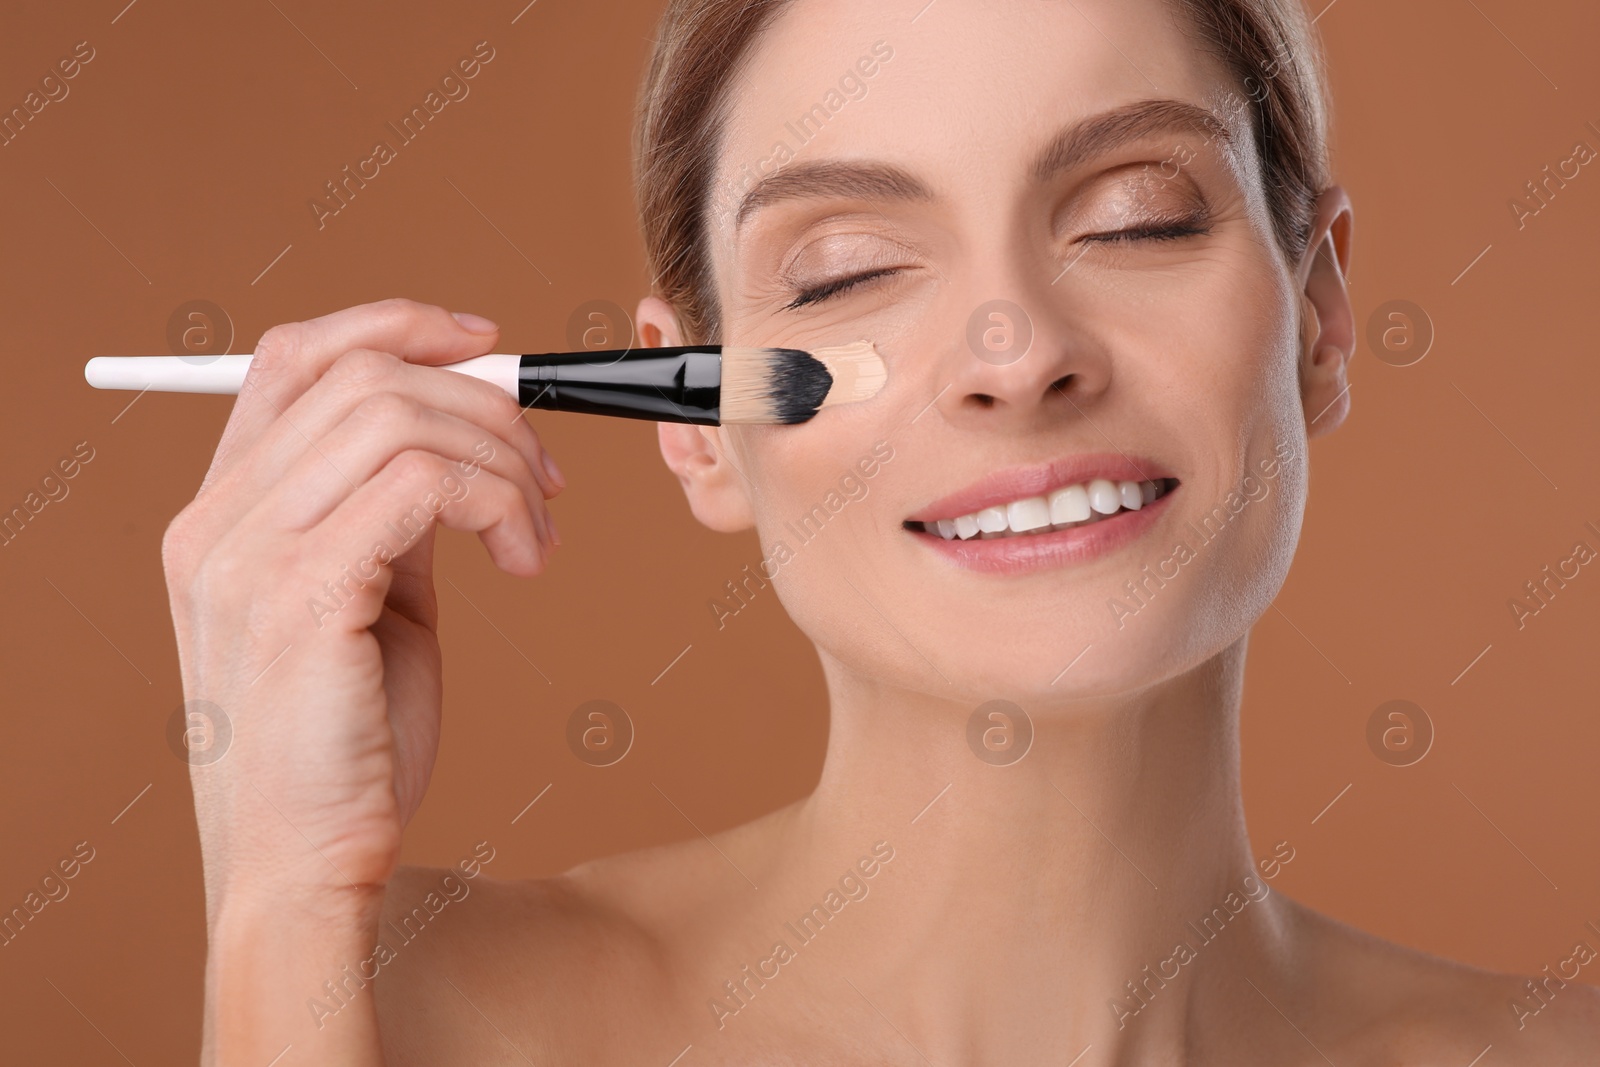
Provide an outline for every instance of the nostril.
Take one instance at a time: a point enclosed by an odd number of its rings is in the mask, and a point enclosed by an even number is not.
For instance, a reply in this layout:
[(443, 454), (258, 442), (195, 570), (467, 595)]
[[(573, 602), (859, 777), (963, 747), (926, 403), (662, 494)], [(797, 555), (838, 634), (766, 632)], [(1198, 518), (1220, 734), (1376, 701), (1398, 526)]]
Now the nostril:
[(1052, 388), (1065, 393), (1076, 376), (1075, 374), (1067, 374), (1051, 383)]
[(996, 401), (995, 397), (989, 394), (975, 393), (970, 394), (970, 399), (982, 407), (987, 408), (993, 407)]

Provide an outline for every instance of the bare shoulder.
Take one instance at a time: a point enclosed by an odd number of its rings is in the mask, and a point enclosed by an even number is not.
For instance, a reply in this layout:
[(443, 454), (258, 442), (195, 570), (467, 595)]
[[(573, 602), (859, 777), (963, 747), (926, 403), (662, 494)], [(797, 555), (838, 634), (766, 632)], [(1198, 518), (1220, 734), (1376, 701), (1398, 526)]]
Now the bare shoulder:
[[(386, 1057), (395, 1065), (466, 1061), (473, 1054), (516, 1062), (592, 1062), (602, 1047), (608, 1055), (632, 1050), (647, 1058), (667, 1048), (694, 1015), (674, 1002), (681, 945), (717, 908), (709, 865), (718, 855), (694, 840), (597, 859), (550, 878), (500, 881), (481, 873), (467, 879), (459, 869), (402, 868), (388, 886), (379, 934), (389, 949), (374, 988)], [(684, 1046), (679, 1040), (662, 1061)]]
[(1378, 938), (1290, 901), (1303, 952), (1304, 980), (1316, 992), (1318, 1026), (1333, 1046), (1326, 1051), (1337, 1062), (1400, 1067), (1521, 1065), (1532, 1067), (1587, 1067), (1600, 1061), (1600, 990), (1586, 982), (1600, 975), (1595, 949), (1582, 940), (1558, 954), (1536, 975), (1511, 975), (1460, 964)]
[(387, 1062), (398, 1065), (466, 1061), (463, 1052), (537, 1063), (570, 1060), (577, 1051), (571, 1046), (572, 1028), (558, 1024), (564, 1019), (596, 1020), (610, 1013), (618, 1001), (637, 1003), (665, 978), (653, 939), (636, 922), (587, 893), (569, 874), (536, 880), (497, 880), (482, 874), (467, 880), (455, 869), (403, 868), (390, 883), (379, 932), (380, 946), (390, 948), (374, 989)]

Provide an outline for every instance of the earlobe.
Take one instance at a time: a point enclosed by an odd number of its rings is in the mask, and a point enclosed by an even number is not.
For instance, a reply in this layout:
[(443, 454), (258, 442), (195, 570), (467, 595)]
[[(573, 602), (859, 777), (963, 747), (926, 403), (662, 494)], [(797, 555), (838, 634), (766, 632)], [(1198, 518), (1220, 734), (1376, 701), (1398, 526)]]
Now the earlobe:
[(658, 443), (667, 467), (678, 479), (694, 515), (705, 526), (719, 532), (738, 532), (754, 526), (753, 510), (743, 482), (743, 477), (727, 454), (727, 444), (718, 440), (724, 432), (721, 428), (672, 423), (658, 423)]
[(695, 484), (706, 476), (709, 468), (715, 466), (716, 458), (698, 427), (692, 425), (662, 422), (657, 424), (659, 449), (668, 469), (676, 476), (687, 493), (692, 492)]
[(1302, 367), (1302, 390), (1308, 437), (1316, 437), (1332, 431), (1344, 422), (1350, 411), (1350, 392), (1346, 372), (1347, 356), (1335, 347), (1326, 345), (1311, 350)]

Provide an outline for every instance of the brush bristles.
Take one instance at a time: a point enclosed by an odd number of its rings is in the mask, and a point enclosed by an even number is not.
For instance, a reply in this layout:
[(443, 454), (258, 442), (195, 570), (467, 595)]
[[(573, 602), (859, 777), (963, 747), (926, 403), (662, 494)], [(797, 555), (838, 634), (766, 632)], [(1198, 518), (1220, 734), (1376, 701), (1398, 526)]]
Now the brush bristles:
[(811, 352), (790, 348), (723, 347), (719, 421), (724, 424), (747, 423), (790, 424), (808, 421), (824, 406), (867, 399), (881, 389), (887, 373), (870, 342), (862, 341)]
[(723, 423), (768, 423), (787, 424), (806, 421), (816, 414), (833, 383), (833, 376), (822, 362), (803, 350), (787, 348), (750, 348), (723, 346), (722, 351), (722, 371), (719, 420)]

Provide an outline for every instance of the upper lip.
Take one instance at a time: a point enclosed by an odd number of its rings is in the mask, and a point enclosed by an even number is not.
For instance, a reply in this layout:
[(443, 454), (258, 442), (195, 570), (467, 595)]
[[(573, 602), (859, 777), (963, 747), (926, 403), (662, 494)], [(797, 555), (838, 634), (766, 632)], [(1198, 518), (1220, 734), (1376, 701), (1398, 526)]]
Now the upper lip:
[(1161, 464), (1142, 456), (1114, 453), (1077, 455), (1042, 464), (1010, 468), (990, 474), (962, 489), (929, 503), (907, 518), (910, 522), (931, 522), (942, 519), (947, 520), (1022, 499), (1046, 495), (1056, 489), (1097, 479), (1143, 482), (1173, 477)]

